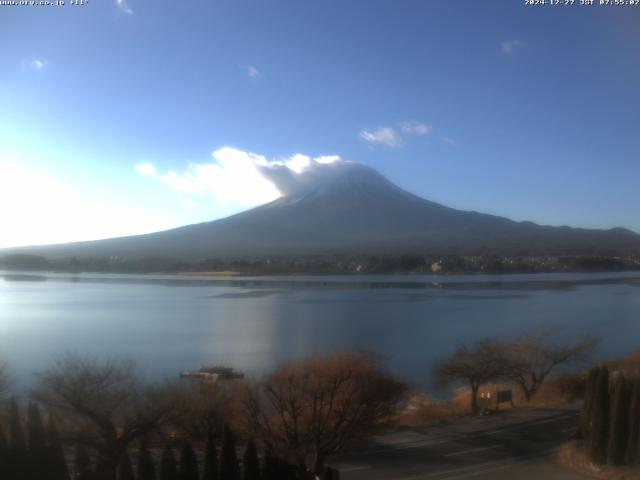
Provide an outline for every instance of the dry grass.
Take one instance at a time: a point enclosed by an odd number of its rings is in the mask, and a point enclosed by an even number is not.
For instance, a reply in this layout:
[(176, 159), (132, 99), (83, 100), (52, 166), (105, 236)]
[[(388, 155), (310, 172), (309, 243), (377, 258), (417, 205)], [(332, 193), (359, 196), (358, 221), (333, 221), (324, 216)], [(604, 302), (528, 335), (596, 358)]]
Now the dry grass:
[(427, 425), (442, 421), (446, 421), (462, 417), (469, 414), (469, 395), (467, 389), (459, 389), (450, 399), (442, 400), (435, 399), (429, 395), (421, 394), (416, 394), (412, 395), (406, 408), (398, 414), (393, 423), (399, 426), (408, 426)]
[(617, 370), (623, 370), (628, 373), (632, 374), (636, 374), (640, 373), (640, 352), (635, 352), (626, 356), (613, 359), (602, 363), (609, 365), (610, 371)]
[[(542, 407), (555, 406), (574, 402), (583, 398), (585, 392), (586, 382), (586, 374), (563, 374), (551, 377), (547, 380), (529, 403), (529, 406), (536, 407)], [(517, 396), (517, 405), (526, 404), (525, 397), (521, 394)]]
[[(581, 374), (577, 374), (552, 376), (544, 384), (531, 401), (527, 402), (522, 392), (517, 386), (506, 383), (494, 383), (485, 385), (480, 389), (481, 393), (491, 393), (491, 401), (479, 399), (480, 408), (494, 410), (498, 407), (502, 410), (518, 407), (546, 407), (557, 406), (573, 402), (581, 398), (584, 392), (585, 377)], [(470, 415), (470, 389), (462, 387), (456, 390), (450, 398), (443, 400), (434, 399), (432, 396), (424, 394), (413, 394), (405, 407), (395, 418), (391, 423), (400, 426), (411, 426), (426, 425), (442, 421), (450, 421), (462, 417)], [(497, 406), (495, 402), (495, 391), (511, 389), (513, 393), (513, 404), (503, 403)]]
[(640, 466), (626, 466), (616, 467), (595, 465), (591, 462), (583, 448), (580, 447), (577, 442), (570, 442), (561, 447), (556, 457), (557, 463), (565, 468), (600, 479), (607, 480), (640, 480)]

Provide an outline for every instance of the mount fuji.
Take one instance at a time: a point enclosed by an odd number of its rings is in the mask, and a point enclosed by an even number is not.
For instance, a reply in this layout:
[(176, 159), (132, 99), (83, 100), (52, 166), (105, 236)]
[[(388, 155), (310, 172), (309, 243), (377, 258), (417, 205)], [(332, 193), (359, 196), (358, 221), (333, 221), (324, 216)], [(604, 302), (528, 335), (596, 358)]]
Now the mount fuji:
[(502, 217), (453, 209), (419, 197), (396, 186), (372, 168), (356, 162), (339, 161), (334, 163), (316, 164), (306, 172), (298, 174), (285, 167), (257, 167), (282, 193), (281, 197), (271, 202), (226, 218), (149, 234), (94, 241), (13, 249), (9, 253), (30, 253), (50, 258), (77, 257), (117, 257), (122, 259), (167, 258), (191, 261), (219, 257), (251, 257), (341, 254), (402, 254), (407, 253), (431, 255), (623, 255), (640, 252), (640, 235), (623, 228), (603, 230), (538, 225), (530, 222), (517, 222)]

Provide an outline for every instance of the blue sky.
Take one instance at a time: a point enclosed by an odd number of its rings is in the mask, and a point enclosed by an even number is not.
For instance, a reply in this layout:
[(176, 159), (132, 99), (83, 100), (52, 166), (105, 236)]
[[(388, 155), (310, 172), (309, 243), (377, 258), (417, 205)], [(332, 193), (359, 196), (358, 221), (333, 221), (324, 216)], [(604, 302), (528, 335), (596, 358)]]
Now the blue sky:
[(222, 217), (276, 197), (278, 193), (252, 170), (253, 162), (308, 162), (305, 157), (337, 156), (370, 165), (407, 190), (447, 205), (549, 224), (607, 228), (621, 225), (640, 232), (640, 160), (640, 7), (526, 6), (520, 1), (331, 0), (243, 1), (90, 0), (81, 6), (0, 6), (0, 141), (0, 246), (69, 241), (147, 232)]

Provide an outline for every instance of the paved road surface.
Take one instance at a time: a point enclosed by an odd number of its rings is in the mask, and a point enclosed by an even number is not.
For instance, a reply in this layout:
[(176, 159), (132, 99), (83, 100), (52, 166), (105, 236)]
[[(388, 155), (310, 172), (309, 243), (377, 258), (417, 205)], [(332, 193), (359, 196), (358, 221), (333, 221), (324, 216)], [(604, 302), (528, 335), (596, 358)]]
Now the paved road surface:
[(387, 432), (372, 439), (370, 444), (353, 453), (333, 458), (330, 464), (341, 471), (341, 480), (449, 480), (471, 478), (481, 480), (485, 479), (550, 480), (580, 480), (590, 478), (562, 469), (554, 464), (551, 457), (559, 445), (575, 433), (578, 419), (578, 410), (574, 408), (560, 409), (516, 409), (485, 417), (473, 418), (445, 425), (402, 429)]

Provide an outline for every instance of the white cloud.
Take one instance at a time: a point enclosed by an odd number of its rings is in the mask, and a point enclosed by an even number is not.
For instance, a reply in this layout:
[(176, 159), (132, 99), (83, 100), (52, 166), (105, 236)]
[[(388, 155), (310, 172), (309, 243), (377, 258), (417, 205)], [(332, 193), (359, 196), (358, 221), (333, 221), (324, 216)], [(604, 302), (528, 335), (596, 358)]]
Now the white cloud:
[(441, 140), (445, 143), (450, 144), (448, 145), (454, 146), (456, 143), (454, 139), (450, 137), (446, 136), (443, 136)]
[(157, 172), (155, 168), (151, 163), (147, 162), (143, 163), (135, 166), (136, 171), (141, 175), (145, 177), (157, 177)]
[[(291, 191), (293, 185), (298, 183), (300, 175), (319, 166), (335, 163), (341, 160), (339, 156), (324, 156), (313, 158), (299, 153), (283, 159), (269, 160), (264, 156), (228, 147), (224, 147), (212, 153), (212, 162), (200, 164), (190, 164), (184, 172), (170, 171), (164, 174), (158, 174), (154, 166), (148, 163), (135, 166), (138, 173), (144, 176), (157, 178), (172, 190), (194, 198), (213, 198), (220, 206), (235, 205), (245, 207), (251, 207), (269, 202)], [(193, 200), (189, 198), (186, 203), (193, 204)], [(149, 174), (155, 172), (154, 176)]]
[(38, 70), (42, 70), (48, 63), (47, 61), (38, 59), (36, 59), (31, 62), (32, 67)]
[(248, 66), (241, 67), (245, 70), (246, 75), (252, 79), (258, 79), (261, 75), (261, 74), (257, 67), (250, 65)]
[(381, 127), (373, 131), (362, 130), (359, 134), (360, 138), (368, 143), (377, 144), (383, 144), (391, 148), (395, 148), (403, 146), (404, 142), (401, 136), (393, 128), (387, 127)]
[(500, 49), (503, 54), (508, 55), (514, 55), (518, 51), (526, 45), (524, 43), (518, 40), (506, 40), (501, 43)]
[(35, 58), (33, 59), (23, 61), (23, 66), (36, 71), (41, 71), (47, 67), (49, 63), (46, 59)]
[(416, 122), (405, 122), (401, 128), (403, 133), (408, 134), (413, 134), (417, 135), (422, 136), (429, 134), (433, 129), (432, 125)]
[(341, 161), (341, 157), (336, 155), (331, 155), (333, 156), (324, 156), (316, 157), (314, 158), (315, 162), (319, 163), (320, 164), (329, 164)]
[(128, 2), (125, 0), (116, 0), (116, 4), (119, 9), (128, 15), (132, 15), (134, 14), (133, 10), (129, 7)]
[(188, 198), (184, 199), (181, 202), (183, 206), (189, 209), (195, 209), (199, 207), (199, 204)]
[(284, 163), (286, 167), (297, 173), (301, 173), (310, 166), (312, 161), (310, 157), (300, 154), (296, 154), (289, 159), (290, 160), (285, 160)]
[(404, 142), (403, 135), (407, 136), (425, 136), (429, 134), (433, 131), (433, 125), (415, 121), (408, 121), (399, 125), (399, 130), (402, 132), (403, 136), (395, 129), (391, 127), (380, 127), (372, 131), (366, 130), (360, 131), (359, 136), (362, 140), (372, 144), (382, 144), (392, 148), (396, 148), (404, 146)]

